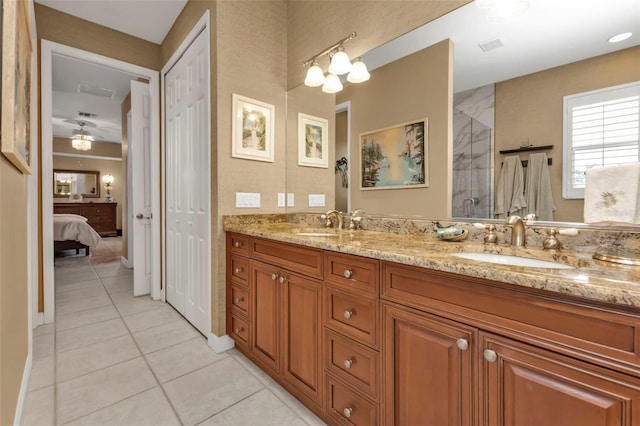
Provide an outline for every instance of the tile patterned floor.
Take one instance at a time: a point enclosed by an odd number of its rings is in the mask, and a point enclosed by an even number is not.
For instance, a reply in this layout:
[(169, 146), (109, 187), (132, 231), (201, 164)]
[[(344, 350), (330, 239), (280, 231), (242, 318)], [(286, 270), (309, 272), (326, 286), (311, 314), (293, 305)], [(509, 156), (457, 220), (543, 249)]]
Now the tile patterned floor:
[(93, 257), (75, 256), (56, 259), (55, 271), (56, 293), (56, 322), (34, 329), (33, 367), (22, 419), (22, 425), (225, 425), (229, 426), (260, 425), (321, 425), (325, 424), (304, 407), (281, 387), (235, 349), (219, 355), (210, 350), (204, 337), (200, 334), (169, 305), (143, 297), (133, 298), (132, 293), (132, 272), (117, 261), (109, 263), (94, 262)]

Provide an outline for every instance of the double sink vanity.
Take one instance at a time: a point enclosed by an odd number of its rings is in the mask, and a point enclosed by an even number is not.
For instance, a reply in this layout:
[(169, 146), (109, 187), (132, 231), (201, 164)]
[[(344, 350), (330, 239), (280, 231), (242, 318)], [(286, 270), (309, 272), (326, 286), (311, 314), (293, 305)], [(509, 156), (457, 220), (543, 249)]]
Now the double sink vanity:
[(618, 244), (625, 238), (637, 243), (639, 234), (604, 235), (582, 229), (580, 237), (562, 236), (566, 250), (542, 250), (543, 228), (527, 227), (528, 245), (513, 247), (507, 238), (511, 228), (497, 229), (498, 244), (482, 244), (484, 232), (462, 223), (470, 238), (457, 242), (437, 240), (435, 230), (442, 223), (421, 220), (362, 218), (362, 230), (327, 228), (320, 215), (294, 214), (284, 215), (226, 216), (227, 331), (241, 351), (327, 423), (362, 425), (640, 425), (640, 272), (637, 266), (614, 265), (592, 259), (593, 251), (605, 240)]

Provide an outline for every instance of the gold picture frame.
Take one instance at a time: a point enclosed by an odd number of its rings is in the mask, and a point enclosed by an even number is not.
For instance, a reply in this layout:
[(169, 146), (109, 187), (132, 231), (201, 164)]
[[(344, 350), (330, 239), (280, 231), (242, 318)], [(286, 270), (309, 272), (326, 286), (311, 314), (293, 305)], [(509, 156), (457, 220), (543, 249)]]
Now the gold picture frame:
[(31, 116), (31, 94), (33, 50), (30, 26), (29, 2), (24, 0), (3, 1), (2, 44), (2, 102), (0, 151), (17, 168), (24, 174), (31, 174), (30, 160), (31, 148), (30, 122)]

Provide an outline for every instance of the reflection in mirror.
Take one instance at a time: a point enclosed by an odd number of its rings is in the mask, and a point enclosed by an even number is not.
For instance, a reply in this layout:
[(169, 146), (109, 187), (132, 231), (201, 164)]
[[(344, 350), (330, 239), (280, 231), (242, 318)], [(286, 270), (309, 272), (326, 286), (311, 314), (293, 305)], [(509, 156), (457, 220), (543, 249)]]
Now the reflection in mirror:
[[(556, 208), (553, 221), (583, 222), (583, 200), (562, 198), (563, 141), (563, 97), (575, 94), (640, 80), (640, 3), (636, 0), (618, 0), (614, 2), (536, 0), (525, 14), (505, 23), (489, 25), (483, 10), (470, 3), (393, 41), (364, 54), (362, 58), (372, 72), (370, 81), (362, 85), (361, 90), (376, 88), (376, 74), (388, 72), (388, 64), (447, 38), (454, 44), (452, 98), (447, 102), (453, 116), (464, 110), (470, 124), (454, 124), (449, 139), (445, 136), (434, 137), (431, 131), (436, 120), (430, 116), (429, 167), (447, 166), (447, 173), (431, 183), (432, 187), (449, 186), (451, 197), (449, 208), (454, 217), (493, 218), (496, 182), (505, 156), (498, 152), (528, 145), (554, 145), (544, 153), (553, 160), (549, 168), (552, 195)], [(430, 99), (433, 93), (422, 90), (400, 99), (395, 87), (410, 77), (408, 73), (391, 76), (393, 83), (375, 93), (367, 94), (369, 105), (388, 106), (386, 113), (381, 113), (377, 119), (390, 119), (389, 125), (418, 117), (420, 111), (390, 120), (398, 113), (397, 101), (408, 105), (418, 99)], [(399, 202), (397, 190), (378, 191), (380, 199), (365, 210), (370, 214), (393, 214), (416, 215), (445, 219), (448, 215), (430, 212), (427, 208), (414, 209), (415, 204)], [(359, 133), (385, 126), (357, 128), (354, 124), (358, 117), (368, 116), (368, 110), (359, 110), (351, 104), (351, 147), (349, 160), (351, 184), (349, 189), (354, 208), (361, 207), (362, 195), (358, 179), (359, 161), (356, 145)], [(425, 74), (436, 64), (422, 61), (413, 68), (413, 73), (426, 80)], [(614, 44), (607, 41), (612, 35), (631, 30), (632, 38)], [(351, 100), (345, 95), (354, 85), (345, 84), (345, 91), (337, 94), (337, 103)], [(457, 133), (469, 136), (468, 143), (453, 144)], [(434, 155), (439, 146), (451, 155)], [(424, 204), (437, 205), (442, 201), (430, 198)], [(528, 160), (529, 152), (516, 153), (522, 160)], [(288, 174), (287, 185), (296, 177)], [(457, 179), (453, 169), (463, 172)], [(493, 98), (483, 91), (493, 91)], [(447, 124), (456, 123), (453, 118)]]
[(100, 188), (99, 171), (66, 170), (54, 169), (53, 178), (53, 189), (54, 197), (68, 197), (72, 194), (79, 194), (86, 198), (100, 198)]

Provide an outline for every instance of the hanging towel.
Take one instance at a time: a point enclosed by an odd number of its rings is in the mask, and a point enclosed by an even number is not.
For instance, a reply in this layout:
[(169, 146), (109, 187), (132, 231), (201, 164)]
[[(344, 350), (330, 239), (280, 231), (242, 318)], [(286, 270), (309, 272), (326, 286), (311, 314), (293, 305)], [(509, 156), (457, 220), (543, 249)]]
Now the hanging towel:
[(628, 164), (587, 169), (585, 176), (584, 219), (585, 223), (599, 223), (604, 222), (611, 223), (640, 224), (640, 163)]
[(496, 200), (494, 214), (497, 218), (505, 218), (511, 215), (522, 215), (522, 209), (527, 206), (524, 196), (524, 174), (521, 162), (519, 156), (509, 156), (504, 159), (498, 183), (496, 194)]
[(553, 199), (547, 156), (545, 153), (529, 154), (526, 177), (525, 190), (525, 200), (527, 204), (527, 212), (535, 214), (538, 220), (545, 221), (553, 221), (553, 212), (556, 208)]

